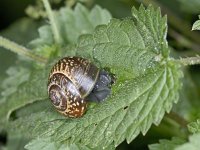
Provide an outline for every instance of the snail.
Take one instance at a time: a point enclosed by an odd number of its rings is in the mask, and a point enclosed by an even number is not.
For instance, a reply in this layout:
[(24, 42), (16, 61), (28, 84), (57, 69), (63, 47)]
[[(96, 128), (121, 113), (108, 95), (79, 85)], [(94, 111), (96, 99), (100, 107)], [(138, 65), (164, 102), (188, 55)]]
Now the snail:
[(111, 92), (110, 88), (112, 80), (109, 74), (105, 70), (101, 70), (93, 64), (88, 60), (80, 57), (66, 57), (59, 60), (53, 67), (49, 75), (48, 84), (48, 94), (51, 101), (56, 110), (65, 116), (78, 118), (82, 116), (85, 112), (89, 101), (100, 102), (104, 100)]

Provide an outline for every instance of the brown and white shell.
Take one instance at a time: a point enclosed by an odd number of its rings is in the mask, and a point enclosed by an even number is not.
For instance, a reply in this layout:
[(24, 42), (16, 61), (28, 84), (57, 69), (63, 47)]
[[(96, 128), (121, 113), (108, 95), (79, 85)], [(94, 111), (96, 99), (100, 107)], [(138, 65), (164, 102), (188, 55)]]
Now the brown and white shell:
[(66, 116), (71, 117), (81, 117), (84, 113), (86, 111), (87, 103), (84, 99), (89, 95), (93, 88), (95, 84), (99, 74), (99, 69), (94, 65), (87, 60), (83, 58), (77, 57), (66, 57), (61, 59), (60, 59), (53, 67), (49, 75), (48, 86), (48, 93), (50, 98), (53, 105), (57, 110), (59, 112)]

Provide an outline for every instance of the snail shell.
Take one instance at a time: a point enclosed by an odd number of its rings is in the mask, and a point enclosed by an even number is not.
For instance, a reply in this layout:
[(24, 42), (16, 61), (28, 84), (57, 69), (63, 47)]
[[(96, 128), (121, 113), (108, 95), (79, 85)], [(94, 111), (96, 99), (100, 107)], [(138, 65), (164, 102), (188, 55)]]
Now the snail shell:
[(98, 68), (86, 59), (78, 57), (65, 57), (57, 62), (53, 67), (49, 75), (48, 86), (48, 93), (50, 98), (53, 105), (57, 110), (59, 112), (66, 116), (71, 117), (81, 117), (84, 113), (86, 110), (87, 105), (87, 101), (85, 99), (90, 93), (93, 89), (98, 78), (99, 74), (99, 68)]

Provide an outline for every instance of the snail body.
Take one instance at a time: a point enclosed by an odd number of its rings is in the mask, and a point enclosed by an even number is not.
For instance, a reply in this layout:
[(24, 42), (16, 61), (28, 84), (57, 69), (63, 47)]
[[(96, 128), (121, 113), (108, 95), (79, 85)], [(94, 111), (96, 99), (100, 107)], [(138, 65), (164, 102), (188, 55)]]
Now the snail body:
[(111, 79), (107, 72), (103, 71), (98, 68), (88, 60), (83, 58), (77, 57), (66, 57), (59, 60), (53, 67), (49, 75), (48, 86), (48, 94), (51, 101), (56, 110), (66, 116), (71, 117), (81, 117), (85, 113), (88, 101), (102, 101), (110, 94), (110, 90), (109, 86), (111, 82)]

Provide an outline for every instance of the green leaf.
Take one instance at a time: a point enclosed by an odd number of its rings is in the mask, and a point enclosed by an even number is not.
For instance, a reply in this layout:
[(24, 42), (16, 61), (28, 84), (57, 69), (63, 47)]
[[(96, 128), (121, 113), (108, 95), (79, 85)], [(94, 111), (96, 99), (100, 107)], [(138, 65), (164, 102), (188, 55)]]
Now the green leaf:
[[(7, 89), (7, 91), (9, 91), (7, 87), (5, 87), (5, 84), (10, 86), (13, 89), (18, 87), (13, 83), (17, 83), (22, 80), (22, 78), (19, 74), (22, 73), (22, 70), (25, 69), (25, 70), (29, 68), (21, 68), (18, 66), (22, 64), (16, 59), (16, 55), (15, 54), (8, 51), (1, 47), (0, 48), (0, 73), (1, 71), (0, 78), (1, 82), (0, 89), (0, 93), (4, 92), (1, 90)], [(35, 22), (32, 20), (27, 18), (23, 18), (15, 22), (6, 29), (0, 32), (1, 36), (5, 37), (19, 43), (20, 44), (26, 45), (29, 41), (33, 39), (38, 36), (37, 35), (36, 33), (38, 26), (42, 23), (36, 22)], [(17, 74), (19, 75), (6, 73), (7, 72), (9, 72), (14, 69), (19, 71), (20, 73)], [(8, 83), (10, 81), (5, 77), (12, 78), (12, 82)], [(21, 78), (18, 80), (17, 76)], [(4, 83), (4, 80), (6, 80), (6, 83)], [(2, 95), (0, 99), (2, 99), (3, 96)], [(25, 64), (24, 61), (23, 64)], [(11, 68), (9, 67), (12, 66)], [(9, 77), (10, 74), (11, 76)], [(15, 82), (14, 80), (15, 78)], [(11, 85), (12, 83), (12, 87)], [(3, 85), (3, 89), (2, 87)]]
[(51, 141), (50, 138), (46, 138), (48, 139), (36, 139), (27, 145), (26, 144), (25, 149), (32, 150), (39, 150), (37, 149), (44, 150), (50, 150), (48, 149), (55, 150), (64, 150), (62, 149), (71, 150), (83, 150), (81, 149), (87, 150), (91, 150), (88, 148), (85, 147), (87, 146), (83, 146), (74, 144), (70, 145), (70, 146), (64, 143), (62, 144), (61, 142)]
[[(186, 120), (190, 122), (191, 121), (195, 120), (199, 113), (200, 113), (199, 109), (200, 101), (199, 102), (200, 97), (200, 93), (198, 87), (198, 78), (195, 79), (195, 72), (189, 72), (188, 68), (187, 71), (185, 68), (184, 73), (184, 77), (183, 84), (182, 88), (180, 92), (180, 100), (177, 104), (173, 106), (173, 111), (180, 115), (181, 116)], [(199, 77), (200, 74), (197, 71), (196, 76), (197, 77)]]
[[(103, 24), (107, 24), (111, 18), (111, 14), (106, 10), (101, 8), (100, 6), (95, 6), (90, 12), (87, 8), (80, 4), (77, 4), (73, 10), (68, 7), (65, 7), (54, 13), (56, 19), (56, 23), (58, 27), (60, 36), (61, 36), (63, 43), (61, 44), (65, 45), (69, 43), (73, 44), (77, 42), (78, 37), (82, 34), (87, 33), (92, 33), (97, 25)], [(30, 44), (33, 46), (37, 47), (41, 45), (48, 44), (54, 44), (53, 35), (51, 28), (48, 24), (44, 26), (39, 29), (40, 38), (33, 40)]]
[(159, 140), (159, 144), (153, 144), (149, 145), (150, 150), (181, 150), (198, 150), (200, 145), (199, 143), (200, 139), (200, 121), (199, 119), (195, 122), (193, 122), (188, 125), (188, 128), (191, 133), (193, 133), (193, 135), (190, 135), (189, 138), (189, 142), (187, 142), (184, 140), (180, 138), (176, 137), (172, 138), (172, 140)]
[(37, 47), (39, 45), (51, 45), (53, 42), (53, 35), (51, 29), (52, 28), (48, 25), (43, 25), (45, 26), (40, 27), (38, 30), (40, 38), (38, 38), (34, 40), (29, 43), (31, 45), (29, 46), (35, 45)]
[[(5, 111), (4, 116), (1, 118), (0, 123), (1, 124), (0, 129), (3, 128), (3, 124), (5, 123), (6, 113), (11, 110), (5, 110), (4, 106), (7, 102), (7, 98), (12, 94), (16, 92), (18, 88), (18, 86), (28, 80), (30, 74), (30, 70), (34, 67), (32, 67), (34, 63), (32, 61), (31, 63), (23, 58), (22, 57), (18, 57), (18, 58), (12, 53), (0, 47), (0, 65), (0, 70), (1, 74), (0, 77), (1, 81), (0, 90), (0, 108), (3, 108), (0, 112), (0, 116), (1, 116), (3, 111)], [(10, 26), (5, 30), (1, 31), (1, 35), (19, 43), (23, 45), (27, 45), (28, 42), (37, 36), (36, 32), (38, 27), (38, 26), (42, 24), (38, 22), (37, 23), (32, 20), (27, 18), (24, 18), (17, 21)]]
[[(198, 20), (193, 24), (192, 29), (193, 30), (200, 30), (200, 20)], [(199, 17), (200, 19), (200, 16)]]
[[(126, 19), (122, 21), (115, 19), (111, 20), (111, 22), (107, 25), (102, 25), (97, 27), (93, 35), (85, 35), (81, 36), (78, 42), (78, 49), (77, 54), (83, 56), (98, 59), (103, 59), (101, 60), (97, 60), (104, 63), (103, 68), (106, 64), (113, 67), (117, 67), (121, 64), (120, 68), (124, 68), (131, 69), (132, 73), (139, 74), (137, 70), (133, 70), (134, 68), (138, 69), (143, 70), (152, 58), (153, 59), (159, 61), (163, 59), (163, 57), (168, 57), (169, 51), (167, 45), (167, 41), (165, 40), (167, 27), (166, 22), (166, 18), (161, 18), (160, 11), (159, 9), (154, 12), (153, 7), (149, 7), (149, 9), (145, 11), (144, 7), (140, 7), (140, 9), (138, 12), (134, 7), (132, 10), (133, 15), (137, 21), (133, 22), (131, 19)], [(144, 62), (139, 62), (141, 61), (137, 59), (144, 59)], [(136, 60), (132, 60), (132, 57), (136, 57)], [(149, 64), (150, 68), (153, 64)], [(137, 57), (139, 54), (139, 58)]]
[[(47, 98), (47, 94), (46, 89), (48, 72), (49, 70), (40, 69), (38, 70), (34, 70), (34, 71), (30, 76), (29, 81), (24, 82), (19, 86), (18, 87), (17, 91), (12, 94), (12, 95), (8, 97), (6, 101), (1, 101), (0, 104), (0, 119), (1, 117), (0, 123), (5, 125), (7, 122), (9, 118), (11, 113), (15, 110), (26, 105), (35, 101), (42, 100), (46, 98)], [(22, 80), (23, 82), (25, 78), (23, 76)]]
[(16, 150), (14, 149), (23, 150), (24, 149), (24, 145), (30, 140), (24, 138), (23, 136), (19, 135), (12, 135), (8, 136), (8, 137), (6, 145), (8, 146), (6, 146), (7, 150)]
[[(41, 139), (38, 138), (32, 141), (24, 147), (26, 148), (24, 149), (33, 150), (39, 150), (37, 149), (44, 150), (50, 150), (48, 149), (55, 150), (64, 150), (62, 149), (69, 150), (92, 150), (92, 149), (86, 146), (79, 144), (73, 144), (69, 145), (63, 142), (60, 142), (52, 141), (50, 137), (49, 138)], [(115, 147), (111, 146), (106, 150), (110, 150), (115, 149), (113, 148)], [(102, 147), (100, 148), (95, 148), (95, 150), (101, 150), (102, 148)]]
[(12, 119), (14, 119), (22, 117), (26, 117), (31, 115), (32, 114), (36, 112), (42, 112), (46, 106), (49, 106), (49, 99), (45, 99), (41, 100), (37, 101), (39, 100), (37, 100), (31, 103), (27, 104), (23, 107), (21, 107), (21, 108), (14, 111), (15, 116), (13, 117), (16, 117)]
[(133, 7), (131, 6), (136, 6), (138, 5), (137, 1), (129, 1), (127, 2), (119, 0), (94, 0), (95, 3), (103, 7), (104, 8), (108, 9), (112, 15), (116, 18), (126, 18), (127, 16), (131, 16), (130, 9)]
[(159, 140), (159, 144), (152, 144), (148, 146), (150, 150), (174, 150), (176, 147), (185, 143), (185, 140), (184, 140), (180, 138), (174, 137), (170, 140), (164, 140), (166, 139)]
[(188, 130), (192, 133), (200, 133), (200, 119), (196, 119), (198, 120), (195, 122), (190, 123), (188, 126)]
[(61, 9), (60, 13), (61, 17), (61, 21), (63, 21), (63, 25), (67, 24), (68, 25), (64, 28), (66, 39), (71, 43), (76, 43), (78, 38), (81, 34), (92, 33), (97, 25), (103, 24), (107, 24), (110, 20), (111, 19), (111, 15), (107, 10), (103, 9), (99, 6), (96, 5), (91, 11), (89, 11), (84, 7), (80, 4), (77, 4), (74, 10), (74, 12), (69, 9)]
[(16, 43), (21, 44), (25, 46), (32, 40), (37, 37), (37, 28), (42, 25), (42, 23), (38, 21), (37, 22), (32, 20), (33, 19), (27, 18), (23, 18), (18, 20), (12, 24), (7, 28), (1, 32), (1, 36), (5, 37), (16, 42)]
[(167, 140), (159, 140), (160, 144), (153, 144), (149, 146), (150, 150), (199, 150), (200, 145), (199, 140), (200, 142), (200, 134), (198, 133), (199, 134), (194, 134), (189, 137), (189, 142), (185, 143), (185, 141), (179, 138), (172, 138), (172, 140), (171, 141)]
[(189, 142), (186, 143), (182, 145), (177, 147), (175, 150), (199, 150), (200, 144), (199, 140), (200, 142), (200, 133), (196, 134), (194, 134), (189, 137)]
[[(0, 107), (4, 108), (0, 111), (0, 116), (3, 116), (1, 120), (5, 121), (6, 116), (8, 120), (10, 114), (15, 110), (21, 107), (38, 99), (46, 98), (46, 90), (47, 75), (41, 74), (40, 73), (44, 73), (43, 69), (41, 70), (33, 70), (33, 72), (38, 72), (32, 74), (30, 78), (29, 77), (30, 74), (29, 69), (23, 68), (22, 69), (20, 65), (18, 68), (12, 68), (15, 72), (10, 73), (8, 78), (3, 82), (2, 87), (3, 91), (5, 89), (2, 93), (3, 99)], [(88, 32), (92, 32), (97, 24), (104, 23), (108, 22), (111, 17), (108, 11), (102, 9), (98, 6), (95, 6), (90, 12), (83, 6), (79, 4), (75, 7), (75, 12), (68, 8), (61, 9), (58, 15), (62, 21), (60, 23), (64, 28), (67, 27), (67, 31), (71, 32), (71, 26), (76, 25), (73, 27), (82, 32), (83, 30)], [(50, 26), (46, 25), (40, 28), (39, 31), (41, 38), (35, 40), (29, 43), (31, 45), (35, 45), (36, 47), (34, 52), (39, 54), (43, 56), (50, 57), (52, 54), (56, 56), (58, 51), (58, 46), (53, 45), (53, 37)], [(32, 90), (33, 93), (29, 93), (32, 91), (27, 91), (38, 87), (38, 86), (43, 87), (45, 86), (42, 91)], [(22, 83), (28, 79), (30, 80), (30, 83), (28, 82), (23, 85), (17, 87)], [(34, 91), (37, 96), (37, 92), (38, 93), (43, 93), (39, 95), (42, 97), (34, 97)], [(6, 101), (6, 98), (14, 92), (13, 96)], [(44, 80), (41, 82), (42, 86), (40, 86), (40, 76)], [(83, 24), (92, 24), (93, 26), (88, 27), (88, 26)], [(37, 80), (37, 83), (32, 83), (33, 80)], [(16, 95), (20, 100), (16, 101)], [(14, 93), (18, 87), (19, 89), (16, 93)], [(79, 23), (85, 26), (79, 26), (78, 27)], [(4, 107), (4, 102), (7, 105)], [(74, 25), (70, 25), (71, 22)], [(70, 16), (71, 13), (73, 17)], [(66, 22), (68, 26), (70, 27), (66, 26)], [(25, 26), (25, 30), (26, 28), (28, 26)], [(77, 30), (73, 32), (78, 32)], [(70, 14), (68, 14), (68, 10), (69, 12)], [(79, 35), (75, 33), (77, 36)], [(41, 95), (43, 94), (45, 97)], [(31, 99), (31, 95), (33, 95)], [(94, 20), (97, 19), (98, 21)]]
[(12, 67), (8, 68), (8, 70), (6, 72), (8, 77), (4, 80), (2, 82), (1, 86), (2, 90), (1, 95), (2, 96), (4, 100), (6, 100), (6, 96), (7, 97), (13, 93), (15, 93), (17, 91), (17, 87), (22, 83), (28, 80), (30, 73), (28, 69), (21, 66), (19, 68), (19, 66), (17, 67)]
[[(93, 148), (103, 145), (106, 149), (112, 142), (116, 146), (126, 139), (129, 144), (141, 131), (144, 135), (153, 123), (158, 125), (166, 112), (170, 111), (174, 102), (178, 101), (178, 91), (180, 88), (180, 78), (182, 74), (178, 65), (173, 63), (168, 56), (169, 52), (166, 39), (166, 33), (167, 29), (166, 22), (166, 18), (161, 18), (160, 9), (156, 10), (150, 5), (146, 10), (142, 5), (139, 10), (132, 9), (134, 20), (130, 19), (120, 20), (114, 19), (107, 25), (101, 25), (96, 28), (93, 34), (89, 34), (81, 36), (78, 42), (76, 53), (82, 57), (88, 58), (96, 64), (103, 68), (109, 68), (111, 72), (116, 75), (116, 82), (112, 87), (112, 94), (103, 102), (98, 104), (90, 105), (85, 115), (81, 118), (73, 119), (65, 118), (54, 111), (50, 104), (42, 111), (15, 120), (9, 125), (10, 134), (22, 134), (32, 138), (36, 137), (43, 138), (51, 137), (51, 141), (61, 141), (65, 142), (69, 145), (75, 143), (84, 145)], [(37, 99), (46, 93), (44, 81), (45, 79), (43, 74), (42, 79), (34, 80), (35, 83), (31, 81), (32, 87), (39, 88), (34, 91), (27, 91), (26, 96), (22, 94), (21, 96), (27, 99)], [(38, 92), (42, 94), (34, 94)]]

